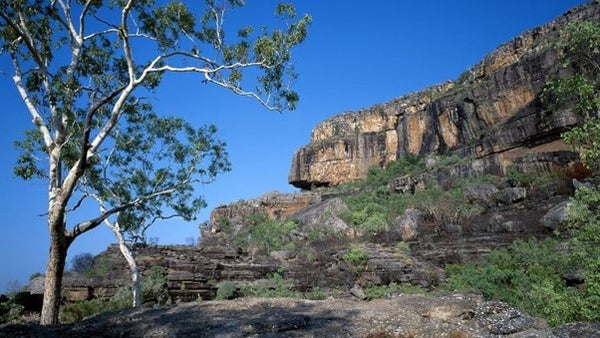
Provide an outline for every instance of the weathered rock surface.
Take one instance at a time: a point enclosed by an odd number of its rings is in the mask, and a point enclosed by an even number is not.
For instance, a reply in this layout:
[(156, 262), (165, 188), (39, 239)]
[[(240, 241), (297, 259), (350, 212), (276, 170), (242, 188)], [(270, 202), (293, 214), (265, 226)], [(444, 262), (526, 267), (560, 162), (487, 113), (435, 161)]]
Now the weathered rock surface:
[[(452, 152), (463, 155), (472, 155), (489, 163), (482, 168), (493, 173), (502, 172), (521, 154), (564, 150), (568, 149), (560, 140), (560, 135), (564, 130), (581, 123), (584, 119), (569, 108), (552, 114), (542, 107), (539, 97), (544, 85), (558, 74), (569, 70), (563, 69), (557, 52), (553, 46), (563, 26), (575, 20), (600, 18), (600, 3), (594, 1), (569, 11), (564, 15), (547, 24), (529, 31), (501, 46), (470, 70), (461, 83), (449, 82), (356, 112), (348, 112), (331, 118), (317, 125), (312, 132), (310, 144), (301, 148), (294, 154), (288, 182), (302, 189), (332, 185), (365, 177), (370, 165), (382, 167), (407, 154), (430, 154), (438, 152)], [(529, 163), (534, 167), (544, 167)]]
[(311, 226), (326, 225), (338, 231), (346, 230), (347, 227), (342, 220), (337, 217), (343, 213), (349, 211), (349, 209), (339, 196), (338, 198), (329, 199), (319, 203), (314, 204), (303, 209), (292, 215), (290, 219), (294, 220), (305, 226)]
[(321, 198), (318, 194), (310, 193), (281, 193), (276, 191), (264, 195), (256, 199), (241, 201), (234, 203), (217, 207), (211, 212), (210, 221), (210, 232), (216, 233), (220, 231), (219, 223), (222, 218), (236, 225), (243, 223), (245, 217), (251, 214), (262, 213), (273, 219), (282, 220), (310, 205), (320, 202)]
[(569, 201), (563, 201), (553, 207), (544, 215), (540, 221), (544, 226), (550, 229), (555, 230), (560, 227), (566, 224), (568, 217), (568, 210), (571, 204)]
[(579, 323), (570, 323), (562, 325), (554, 329), (553, 332), (557, 338), (600, 338), (600, 323), (587, 323), (581, 322)]
[[(404, 255), (394, 248), (388, 248), (377, 245), (368, 245), (364, 248), (368, 258), (363, 268), (357, 271), (341, 259), (343, 252), (335, 248), (323, 248), (319, 254), (320, 259), (310, 262), (293, 252), (273, 252), (268, 256), (256, 256), (238, 249), (226, 247), (156, 246), (140, 247), (137, 251), (137, 259), (142, 274), (154, 266), (165, 268), (168, 292), (173, 301), (193, 301), (198, 299), (213, 300), (219, 283), (223, 281), (231, 281), (239, 287), (246, 284), (269, 279), (272, 274), (284, 268), (286, 272), (283, 277), (291, 280), (293, 289), (302, 290), (309, 290), (314, 287), (348, 289), (356, 282), (366, 286), (384, 284), (395, 282), (416, 285), (428, 288), (443, 278), (443, 271), (439, 268)], [(120, 287), (131, 285), (128, 268), (117, 247), (113, 245), (95, 258), (102, 261), (104, 271), (101, 276), (90, 276), (74, 273), (67, 273), (63, 279), (63, 294), (67, 302), (75, 302), (88, 299), (112, 297)]]
[[(315, 301), (288, 299), (239, 299), (226, 301), (193, 302), (170, 307), (125, 310), (96, 316), (75, 324), (49, 327), (26, 325), (0, 326), (0, 335), (4, 337), (26, 337), (33, 336), (56, 337), (268, 337), (476, 337), (554, 337), (545, 322), (521, 315), (514, 309), (503, 307), (500, 314), (484, 311), (491, 307), (478, 296), (458, 294), (439, 294), (434, 297), (426, 295), (395, 295), (389, 298), (366, 302), (346, 298)], [(518, 314), (514, 319), (503, 314)]]
[(421, 232), (423, 227), (424, 221), (424, 213), (418, 209), (408, 208), (404, 213), (404, 214), (397, 217), (394, 223), (394, 227), (398, 229), (401, 237), (403, 241), (409, 241), (417, 238)]

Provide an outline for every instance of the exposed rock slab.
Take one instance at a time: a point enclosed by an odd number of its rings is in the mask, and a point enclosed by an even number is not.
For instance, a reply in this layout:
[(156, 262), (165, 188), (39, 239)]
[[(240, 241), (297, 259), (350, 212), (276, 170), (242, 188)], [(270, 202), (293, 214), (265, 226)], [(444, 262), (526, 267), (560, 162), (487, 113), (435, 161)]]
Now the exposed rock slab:
[[(433, 297), (425, 295), (397, 295), (390, 298), (366, 302), (349, 299), (329, 299), (321, 301), (314, 301), (291, 299), (238, 299), (230, 301), (218, 301), (187, 303), (171, 307), (128, 310), (100, 315), (76, 324), (51, 327), (43, 327), (36, 325), (17, 325), (0, 327), (0, 335), (7, 337), (36, 336), (53, 337), (107, 337), (246, 337), (250, 336), (271, 337), (471, 337), (497, 337), (496, 327), (505, 327), (504, 321), (511, 323), (509, 319), (494, 319), (489, 327), (486, 317), (474, 316), (485, 303), (477, 296), (457, 294), (441, 294)], [(538, 320), (528, 324), (514, 326), (513, 335), (536, 337), (553, 337), (548, 326)]]

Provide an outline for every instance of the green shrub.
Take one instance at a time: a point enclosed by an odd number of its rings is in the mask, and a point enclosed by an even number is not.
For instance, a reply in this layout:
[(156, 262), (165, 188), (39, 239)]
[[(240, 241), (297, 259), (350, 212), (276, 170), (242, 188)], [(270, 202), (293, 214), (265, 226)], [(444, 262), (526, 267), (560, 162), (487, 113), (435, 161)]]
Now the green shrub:
[[(132, 295), (131, 286), (119, 288), (113, 297), (107, 300), (94, 299), (82, 301), (76, 303), (68, 304), (62, 307), (60, 312), (61, 322), (67, 323), (76, 322), (88, 317), (105, 312), (126, 308), (132, 306)], [(164, 305), (170, 303), (170, 298), (167, 288), (167, 274), (165, 268), (158, 266), (154, 266), (141, 275), (142, 291), (142, 299), (144, 303), (151, 303)]]
[(4, 302), (0, 302), (0, 324), (6, 323), (11, 321), (16, 320), (23, 314), (24, 307), (18, 304), (15, 304), (12, 300), (8, 300)]
[(324, 291), (318, 287), (313, 287), (310, 291), (306, 291), (302, 293), (302, 298), (312, 300), (322, 300), (326, 298), (326, 295)]
[(282, 274), (278, 273), (272, 273), (270, 280), (272, 285), (267, 286), (262, 284), (252, 283), (244, 285), (240, 288), (240, 292), (243, 297), (275, 298), (292, 298), (299, 297), (299, 293), (293, 290), (292, 282), (283, 278)]
[(365, 288), (365, 293), (368, 299), (370, 300), (383, 298), (390, 295), (395, 293), (414, 294), (420, 294), (427, 293), (427, 290), (416, 286), (411, 285), (399, 284), (395, 283), (391, 283), (388, 285), (378, 285), (372, 286)]
[(82, 301), (76, 303), (64, 305), (61, 309), (60, 313), (61, 323), (71, 323), (80, 321), (88, 317), (93, 316), (106, 311), (112, 310), (112, 306), (110, 302), (104, 301), (97, 299), (88, 300)]
[(264, 213), (254, 213), (246, 216), (244, 221), (245, 225), (239, 232), (234, 235), (232, 239), (236, 245), (248, 248), (257, 248), (268, 252), (289, 249), (293, 246), (290, 237), (290, 231), (299, 229), (298, 224), (291, 220), (283, 221), (278, 221), (271, 219)]
[(94, 258), (92, 266), (84, 272), (89, 276), (103, 276), (107, 274), (111, 269), (112, 268), (110, 260), (107, 256), (98, 256)]
[(528, 188), (538, 187), (557, 182), (560, 178), (559, 174), (555, 172), (522, 172), (514, 168), (509, 168), (506, 173), (506, 175), (508, 182), (511, 186), (520, 187), (530, 187)]
[(142, 275), (142, 296), (143, 302), (150, 302), (163, 305), (171, 302), (167, 287), (167, 271), (162, 266), (153, 266)]
[(448, 276), (444, 289), (466, 292), (481, 292), (486, 299), (495, 299), (507, 302), (529, 313), (546, 318), (552, 326), (573, 321), (587, 321), (600, 319), (598, 300), (600, 280), (586, 274), (584, 288), (568, 287), (562, 276), (583, 266), (590, 267), (588, 271), (599, 271), (600, 265), (594, 266), (593, 260), (599, 260), (596, 256), (573, 265), (569, 254), (564, 254), (565, 248), (552, 239), (541, 240), (517, 241), (508, 249), (494, 250), (482, 264), (449, 265), (446, 270)]
[(405, 254), (410, 254), (411, 250), (409, 244), (403, 241), (401, 241), (397, 243), (396, 248), (397, 249), (402, 253)]
[(368, 256), (362, 247), (353, 247), (346, 251), (342, 256), (343, 260), (351, 264), (356, 267), (361, 267), (365, 265), (368, 259)]
[(226, 300), (235, 298), (236, 294), (236, 286), (230, 281), (224, 281), (219, 284), (216, 294), (216, 299), (219, 300)]

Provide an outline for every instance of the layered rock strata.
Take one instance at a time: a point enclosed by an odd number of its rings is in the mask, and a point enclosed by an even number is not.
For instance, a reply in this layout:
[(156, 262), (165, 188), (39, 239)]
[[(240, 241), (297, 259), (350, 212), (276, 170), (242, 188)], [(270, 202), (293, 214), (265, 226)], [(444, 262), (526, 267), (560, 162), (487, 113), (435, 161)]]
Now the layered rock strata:
[(576, 8), (547, 24), (529, 31), (501, 46), (467, 72), (456, 82), (449, 82), (356, 112), (347, 112), (324, 121), (314, 128), (308, 145), (294, 153), (288, 182), (302, 189), (333, 185), (365, 177), (370, 166), (382, 167), (407, 154), (454, 153), (473, 156), (497, 163), (501, 172), (513, 164), (513, 160), (524, 153), (567, 150), (559, 138), (562, 132), (582, 122), (584, 118), (571, 109), (551, 112), (544, 108), (540, 100), (540, 95), (545, 84), (559, 75), (569, 73), (569, 69), (562, 68), (559, 53), (554, 47), (561, 29), (570, 21), (600, 19), (600, 2), (596, 1)]

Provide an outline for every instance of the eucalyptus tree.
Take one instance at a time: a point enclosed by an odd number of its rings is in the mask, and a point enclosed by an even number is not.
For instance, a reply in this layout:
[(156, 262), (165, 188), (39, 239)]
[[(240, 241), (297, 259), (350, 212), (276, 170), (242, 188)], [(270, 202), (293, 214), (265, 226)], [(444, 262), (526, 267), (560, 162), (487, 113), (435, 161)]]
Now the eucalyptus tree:
[[(87, 220), (68, 226), (68, 215), (78, 204), (78, 199), (73, 197), (84, 176), (93, 167), (107, 140), (125, 114), (137, 110), (145, 103), (143, 96), (158, 87), (165, 72), (198, 74), (204, 83), (216, 85), (239, 95), (251, 97), (270, 110), (294, 109), (299, 97), (289, 86), (295, 75), (291, 63), (291, 49), (305, 40), (310, 19), (308, 15), (297, 17), (293, 5), (279, 4), (274, 12), (281, 19), (274, 29), (246, 27), (224, 29), (225, 15), (229, 10), (245, 5), (243, 0), (207, 0), (194, 12), (183, 1), (155, 2), (151, 0), (0, 0), (0, 56), (11, 60), (13, 82), (29, 113), (36, 130), (33, 136), (43, 143), (44, 165), (40, 166), (39, 157), (27, 152), (19, 158), (16, 173), (23, 178), (43, 177), (48, 183), (48, 206), (47, 219), (50, 241), (41, 324), (57, 324), (62, 279), (67, 251), (74, 239), (98, 226), (109, 217), (139, 204), (146, 197), (140, 196), (117, 207), (110, 208)], [(22, 146), (32, 148), (34, 143), (23, 141)]]
[(115, 235), (120, 249), (129, 267), (132, 281), (132, 307), (140, 307), (142, 302), (140, 273), (135, 257), (136, 245), (146, 243), (146, 230), (158, 221), (179, 217), (189, 221), (195, 219), (196, 213), (207, 204), (202, 198), (194, 194), (194, 188), (197, 183), (204, 184), (212, 182), (218, 173), (229, 170), (229, 163), (224, 148), (225, 144), (215, 138), (216, 129), (213, 125), (195, 129), (181, 118), (161, 118), (153, 114), (141, 114), (136, 111), (134, 119), (129, 116), (111, 132), (110, 150), (98, 155), (96, 163), (82, 178), (79, 191), (82, 198), (92, 198), (98, 205), (101, 213), (120, 208), (133, 200), (141, 200), (135, 205), (124, 209), (103, 220)]

